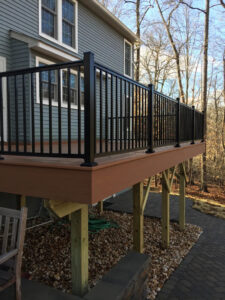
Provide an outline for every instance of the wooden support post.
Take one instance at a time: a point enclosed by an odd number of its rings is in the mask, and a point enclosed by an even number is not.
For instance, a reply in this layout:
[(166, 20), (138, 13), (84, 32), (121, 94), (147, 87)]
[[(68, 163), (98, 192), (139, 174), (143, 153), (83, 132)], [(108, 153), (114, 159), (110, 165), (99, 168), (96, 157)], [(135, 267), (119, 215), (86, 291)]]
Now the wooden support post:
[(142, 210), (143, 194), (143, 182), (140, 182), (133, 186), (133, 246), (134, 250), (140, 253), (143, 253), (144, 243), (143, 224), (144, 219), (143, 218)]
[(97, 207), (98, 213), (101, 215), (103, 212), (103, 201), (99, 201), (101, 202), (98, 202)]
[(24, 207), (26, 207), (27, 206), (26, 201), (26, 196), (25, 195), (21, 195), (20, 198), (20, 204), (21, 208)]
[[(162, 244), (163, 248), (167, 248), (169, 245), (169, 230), (170, 214), (169, 199), (168, 180), (169, 170), (166, 170), (164, 176), (162, 176)], [(167, 177), (167, 181), (166, 179)]]
[(22, 208), (27, 206), (26, 203), (26, 196), (24, 195), (17, 195), (16, 198), (16, 207), (17, 205), (16, 209), (19, 210), (23, 209)]
[(185, 228), (185, 184), (186, 186), (185, 177), (185, 173), (183, 169), (184, 165), (180, 165), (179, 167), (180, 167), (179, 185), (179, 222), (180, 230), (184, 230)]
[(72, 277), (72, 292), (74, 295), (83, 296), (88, 290), (88, 205), (83, 205), (82, 208), (76, 211), (71, 214), (71, 255)]

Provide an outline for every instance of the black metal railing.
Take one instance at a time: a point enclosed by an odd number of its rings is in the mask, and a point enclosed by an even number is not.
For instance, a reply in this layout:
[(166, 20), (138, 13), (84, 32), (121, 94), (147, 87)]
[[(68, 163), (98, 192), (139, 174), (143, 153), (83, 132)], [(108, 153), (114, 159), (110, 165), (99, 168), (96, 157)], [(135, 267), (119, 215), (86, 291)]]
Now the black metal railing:
[(195, 142), (195, 140), (203, 140), (204, 132), (204, 114), (180, 102), (179, 98), (175, 100), (154, 90), (154, 85), (146, 86), (95, 62), (93, 54), (89, 52), (84, 54), (84, 59), (79, 61), (52, 65), (42, 65), (34, 68), (0, 73), (0, 135), (1, 139), (0, 154), (11, 155), (82, 158), (86, 161), (81, 165), (88, 166), (93, 166), (95, 157), (143, 149), (148, 153), (152, 153), (156, 147), (171, 145), (179, 147), (181, 142)]

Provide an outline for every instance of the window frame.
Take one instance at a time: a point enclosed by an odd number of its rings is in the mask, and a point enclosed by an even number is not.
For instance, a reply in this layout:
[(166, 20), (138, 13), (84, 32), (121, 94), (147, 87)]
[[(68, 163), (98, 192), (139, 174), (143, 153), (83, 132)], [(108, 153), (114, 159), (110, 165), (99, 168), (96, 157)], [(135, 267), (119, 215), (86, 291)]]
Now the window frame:
[[(68, 104), (63, 101), (63, 75), (63, 71), (67, 71), (67, 69), (60, 69), (61, 77), (60, 75), (61, 80), (60, 81), (61, 99), (61, 107), (64, 108), (68, 109)], [(43, 63), (47, 65), (56, 64), (56, 62), (51, 61), (47, 59), (37, 56), (36, 57), (36, 66), (38, 67), (40, 63)], [(39, 82), (39, 73), (36, 73), (36, 104), (40, 104)], [(78, 105), (71, 103), (71, 109), (78, 110)], [(43, 97), (43, 105), (45, 105), (49, 106), (49, 102), (48, 99), (44, 99)], [(52, 98), (52, 106), (57, 107), (58, 107), (58, 101), (54, 101)], [(75, 70), (70, 70), (71, 72), (71, 74), (78, 75), (78, 72)], [(84, 110), (84, 105), (81, 105), (80, 109), (83, 110)], [(84, 74), (80, 74), (81, 77), (84, 78)]]
[[(67, 73), (67, 69), (62, 69), (60, 70), (61, 72), (61, 107), (68, 108), (68, 104), (63, 101), (63, 75), (63, 71), (66, 71)], [(78, 103), (77, 105), (72, 103), (71, 104), (71, 108), (74, 109), (78, 110)], [(70, 70), (71, 74), (75, 75), (76, 77), (78, 74), (79, 73), (75, 70)], [(83, 110), (84, 110), (84, 105), (81, 104), (80, 107), (81, 105), (80, 109)], [(83, 78), (84, 78), (84, 74), (80, 74), (80, 77)], [(78, 94), (78, 88), (77, 89), (77, 96)], [(81, 90), (80, 88), (80, 92), (81, 94)], [(78, 76), (77, 79), (78, 81)], [(78, 87), (78, 85), (76, 86)]]
[[(124, 75), (129, 78), (132, 79), (133, 77), (132, 71), (133, 69), (133, 44), (126, 39), (124, 39)], [(130, 66), (130, 75), (126, 74), (126, 63), (125, 65), (126, 57), (126, 44), (129, 44), (130, 46), (130, 61), (131, 59)]]
[(39, 0), (39, 35), (50, 41), (55, 43), (73, 52), (78, 53), (78, 4), (77, 0), (68, 0), (74, 3), (74, 15), (75, 19), (74, 26), (74, 33), (75, 35), (74, 39), (75, 47), (70, 46), (64, 43), (63, 42), (63, 28), (62, 7), (62, 0), (56, 0), (56, 38), (54, 38), (42, 32), (42, 0)]
[[(55, 11), (52, 10), (48, 7), (44, 5), (43, 6), (42, 0), (41, 1), (41, 14), (42, 16), (42, 11), (43, 7), (45, 11), (46, 10), (49, 13), (53, 15), (55, 23), (54, 24), (54, 36), (57, 36), (58, 34), (58, 3), (56, 0), (56, 7)], [(54, 39), (56, 38), (51, 36), (52, 35), (48, 35), (48, 34), (43, 32), (43, 34), (44, 34)], [(41, 32), (42, 30), (42, 19), (41, 21)]]

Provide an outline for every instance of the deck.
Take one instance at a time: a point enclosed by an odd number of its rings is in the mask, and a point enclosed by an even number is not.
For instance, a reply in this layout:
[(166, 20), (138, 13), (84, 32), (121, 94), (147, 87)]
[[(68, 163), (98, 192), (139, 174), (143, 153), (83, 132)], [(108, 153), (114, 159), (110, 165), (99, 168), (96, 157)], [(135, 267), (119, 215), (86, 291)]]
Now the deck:
[[(143, 227), (143, 214), (150, 189), (152, 176), (162, 172), (162, 248), (169, 247), (169, 210), (169, 197), (174, 176), (179, 178), (180, 191), (179, 204), (179, 222), (181, 231), (185, 229), (185, 190), (186, 174), (184, 161), (205, 152), (205, 114), (180, 102), (180, 98), (174, 99), (154, 90), (153, 84), (146, 86), (95, 62), (93, 53), (84, 53), (83, 60), (61, 64), (44, 66), (0, 73), (0, 191), (19, 195), (21, 206), (25, 205), (27, 196), (44, 198), (47, 206), (60, 217), (70, 215), (71, 223), (71, 246), (72, 292), (82, 297), (88, 290), (88, 204), (98, 203), (100, 214), (103, 207), (102, 200), (128, 187), (133, 187), (133, 250), (143, 253), (144, 248)], [(76, 94), (71, 93), (71, 73), (77, 73), (78, 90)], [(62, 94), (61, 77), (66, 68), (67, 84)], [(52, 94), (52, 74), (59, 79)], [(146, 192), (142, 182), (149, 177)], [(82, 87), (81, 77), (85, 83)]]
[(93, 167), (81, 167), (82, 159), (64, 158), (5, 156), (4, 160), (0, 161), (0, 188), (1, 192), (32, 196), (81, 203), (89, 204), (98, 202), (111, 195), (144, 180), (144, 179), (159, 173), (180, 163), (204, 152), (205, 150), (205, 142), (198, 141), (194, 144), (186, 143), (182, 143), (181, 147), (167, 146), (154, 149), (156, 153), (147, 154), (142, 150), (126, 153), (96, 158), (97, 166)]

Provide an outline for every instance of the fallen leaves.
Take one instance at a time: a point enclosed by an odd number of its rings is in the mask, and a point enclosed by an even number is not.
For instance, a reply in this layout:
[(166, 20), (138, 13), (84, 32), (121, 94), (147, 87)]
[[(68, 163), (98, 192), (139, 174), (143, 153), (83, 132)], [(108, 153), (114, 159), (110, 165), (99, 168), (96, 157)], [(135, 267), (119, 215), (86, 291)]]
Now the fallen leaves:
[[(42, 282), (47, 285), (52, 286), (65, 292), (71, 293), (71, 278), (70, 243), (70, 224), (64, 223), (61, 224), (53, 223), (27, 231), (24, 249), (23, 269), (26, 277)], [(197, 240), (201, 232), (200, 228), (196, 226), (188, 224), (183, 232), (179, 231), (179, 226), (175, 223), (171, 223), (170, 230), (170, 247), (167, 249), (161, 249), (161, 220), (145, 217), (144, 222), (144, 236), (145, 252), (151, 256), (151, 264), (149, 269), (148, 286), (148, 295), (147, 299), (154, 299), (170, 275), (177, 267), (193, 245)], [(89, 285), (91, 289), (102, 277), (106, 273), (132, 248), (133, 240), (132, 215), (124, 213), (118, 213), (107, 211), (101, 216), (107, 220), (111, 220), (117, 223), (119, 228), (104, 229), (98, 233), (89, 234)], [(92, 214), (98, 213), (93, 209), (90, 210)]]

